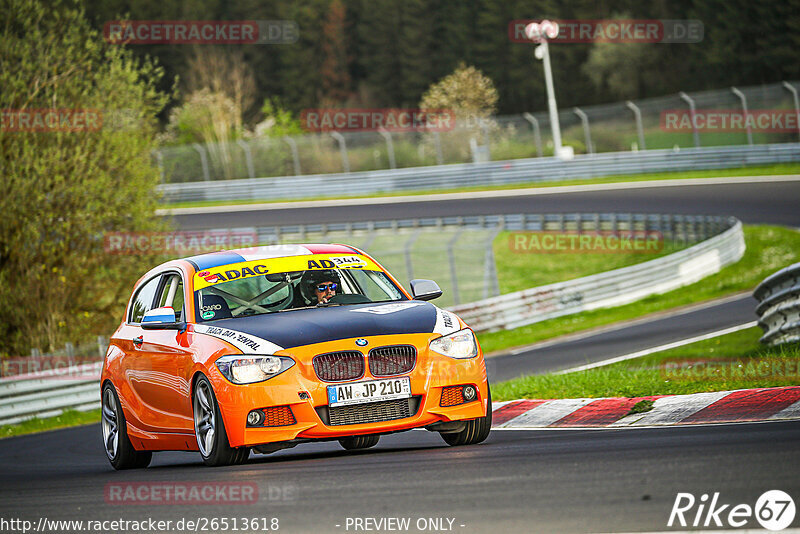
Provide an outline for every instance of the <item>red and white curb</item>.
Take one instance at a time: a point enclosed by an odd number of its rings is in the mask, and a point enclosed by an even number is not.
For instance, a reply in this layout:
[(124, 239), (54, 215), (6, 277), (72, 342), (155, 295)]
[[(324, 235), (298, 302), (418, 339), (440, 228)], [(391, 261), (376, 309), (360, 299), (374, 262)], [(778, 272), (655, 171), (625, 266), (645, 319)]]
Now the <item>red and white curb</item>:
[[(749, 422), (800, 419), (800, 386), (791, 386), (704, 393), (626, 398), (589, 398), (546, 400), (519, 400), (493, 403), (493, 430), (518, 430), (552, 428), (620, 428), (644, 426), (654, 426)], [(628, 415), (632, 407), (641, 400), (654, 400), (653, 409), (647, 412)]]

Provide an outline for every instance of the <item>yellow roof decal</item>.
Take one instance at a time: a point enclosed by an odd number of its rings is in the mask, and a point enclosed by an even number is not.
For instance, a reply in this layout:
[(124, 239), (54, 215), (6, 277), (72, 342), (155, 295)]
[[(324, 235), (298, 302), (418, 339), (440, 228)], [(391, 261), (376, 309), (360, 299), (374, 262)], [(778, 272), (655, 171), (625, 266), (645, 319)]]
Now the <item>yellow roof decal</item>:
[(364, 256), (356, 254), (317, 254), (274, 258), (234, 263), (198, 271), (194, 277), (194, 289), (196, 290), (233, 280), (261, 276), (270, 273), (278, 273), (307, 270), (344, 269), (356, 269), (378, 271), (382, 270), (373, 261)]

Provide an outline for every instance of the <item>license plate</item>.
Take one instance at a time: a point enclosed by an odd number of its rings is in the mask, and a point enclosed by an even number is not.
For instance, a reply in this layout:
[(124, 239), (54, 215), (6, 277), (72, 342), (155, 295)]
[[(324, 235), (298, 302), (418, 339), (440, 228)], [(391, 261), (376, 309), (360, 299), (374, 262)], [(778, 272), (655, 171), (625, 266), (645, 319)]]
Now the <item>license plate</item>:
[(410, 377), (401, 377), (399, 378), (373, 380), (327, 386), (328, 404), (332, 407), (400, 399), (411, 397), (410, 382)]

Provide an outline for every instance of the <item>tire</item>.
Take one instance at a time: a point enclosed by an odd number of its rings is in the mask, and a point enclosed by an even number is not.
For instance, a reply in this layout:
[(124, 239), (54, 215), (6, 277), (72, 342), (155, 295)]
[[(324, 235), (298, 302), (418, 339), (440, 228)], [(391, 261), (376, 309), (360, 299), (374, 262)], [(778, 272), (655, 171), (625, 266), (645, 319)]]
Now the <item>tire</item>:
[(463, 431), (455, 433), (440, 433), (443, 440), (449, 445), (453, 446), (477, 444), (483, 442), (488, 436), (491, 430), (492, 420), (492, 409), (491, 392), (489, 388), (488, 395), (487, 412), (485, 416), (472, 420), (466, 421), (466, 426)]
[(119, 470), (139, 468), (145, 468), (150, 464), (152, 457), (152, 451), (137, 451), (133, 446), (127, 433), (127, 426), (121, 404), (114, 387), (111, 383), (106, 383), (102, 390), (102, 412), (101, 425), (104, 447), (108, 459), (114, 469)]
[(200, 375), (196, 381), (193, 389), (192, 398), (193, 414), (195, 433), (199, 450), (204, 463), (209, 466), (238, 465), (244, 463), (249, 457), (250, 449), (246, 447), (234, 448), (230, 446), (224, 424), (213, 389), (209, 381), (204, 375)]
[(369, 448), (375, 446), (379, 442), (380, 436), (376, 435), (363, 435), (361, 436), (351, 436), (346, 438), (342, 438), (338, 440), (342, 447), (347, 450), (356, 450)]

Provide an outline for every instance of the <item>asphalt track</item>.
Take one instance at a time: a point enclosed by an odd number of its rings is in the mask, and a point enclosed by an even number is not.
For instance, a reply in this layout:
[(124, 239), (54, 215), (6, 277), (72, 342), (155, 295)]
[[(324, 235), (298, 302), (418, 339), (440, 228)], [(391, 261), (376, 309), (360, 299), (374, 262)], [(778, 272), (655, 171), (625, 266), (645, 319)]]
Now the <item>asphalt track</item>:
[(717, 184), (657, 187), (650, 181), (645, 188), (620, 189), (495, 198), (469, 198), (423, 202), (413, 201), (385, 204), (339, 205), (322, 205), (315, 207), (268, 209), (253, 211), (233, 211), (173, 216), (176, 226), (184, 230), (236, 227), (347, 222), (438, 216), (453, 216), (530, 213), (589, 212), (618, 212), (684, 214), (732, 215), (749, 224), (776, 224), (796, 227), (800, 226), (800, 210), (796, 201), (800, 198), (800, 180), (792, 181)]
[[(454, 448), (446, 447), (437, 434), (415, 431), (383, 437), (375, 449), (348, 453), (334, 443), (311, 444), (266, 456), (252, 456), (247, 465), (215, 469), (202, 466), (196, 453), (160, 453), (147, 470), (113, 472), (102, 452), (99, 424), (0, 441), (0, 517), (37, 521), (41, 518), (81, 520), (215, 518), (278, 517), (281, 532), (346, 532), (347, 518), (409, 517), (415, 533), (418, 518), (453, 518), (452, 531), (465, 533), (594, 532), (659, 531), (667, 529), (669, 514), (678, 492), (720, 494), (720, 503), (755, 505), (759, 494), (778, 488), (797, 498), (800, 493), (800, 422), (610, 430), (528, 431), (494, 431), (483, 445)], [(258, 485), (257, 504), (154, 505), (142, 506), (106, 502), (104, 491), (107, 484), (144, 483), (229, 482)], [(751, 519), (750, 528), (759, 526)]]
[[(411, 518), (409, 532), (419, 532), (418, 519), (451, 518), (454, 532), (620, 532), (665, 530), (677, 492), (700, 494), (718, 492), (722, 503), (753, 505), (765, 490), (780, 489), (797, 498), (800, 492), (800, 422), (604, 430), (534, 431), (494, 431), (483, 445), (450, 449), (433, 433), (415, 431), (383, 437), (376, 449), (346, 453), (335, 443), (310, 444), (267, 456), (253, 455), (247, 465), (214, 469), (203, 467), (196, 453), (158, 453), (149, 469), (114, 473), (103, 456), (99, 424), (0, 440), (0, 519), (126, 520), (221, 518), (279, 518), (281, 532), (366, 532), (347, 527), (347, 518)], [(638, 189), (512, 198), (403, 203), (373, 206), (288, 209), (175, 217), (181, 229), (365, 220), (403, 217), (531, 212), (610, 211), (734, 215), (746, 222), (800, 226), (800, 182)], [(701, 310), (645, 321), (589, 336), (489, 359), (490, 375), (496, 380), (530, 372), (543, 372), (593, 361), (752, 320), (754, 301), (746, 297)], [(130, 505), (107, 502), (104, 492), (108, 483), (154, 483), (177, 482), (257, 484), (258, 500), (256, 504)], [(800, 526), (800, 514), (792, 525)], [(747, 527), (759, 527), (752, 519)]]

